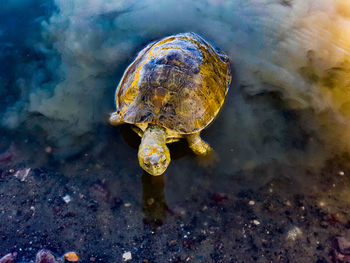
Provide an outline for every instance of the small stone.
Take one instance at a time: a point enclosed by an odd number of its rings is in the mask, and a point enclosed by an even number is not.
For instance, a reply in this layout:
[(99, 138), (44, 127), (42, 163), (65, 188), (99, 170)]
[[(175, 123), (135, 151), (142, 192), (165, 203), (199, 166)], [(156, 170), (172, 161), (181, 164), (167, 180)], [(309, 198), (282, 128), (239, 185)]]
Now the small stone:
[(172, 240), (168, 243), (168, 247), (170, 247), (176, 245), (177, 241), (176, 240)]
[(328, 226), (328, 222), (324, 221), (322, 221), (321, 220), (320, 225), (322, 228), (327, 228)]
[(182, 216), (186, 215), (186, 210), (182, 207), (180, 205), (176, 205), (171, 208), (172, 212), (176, 215), (180, 215)]
[(290, 200), (286, 201), (285, 205), (289, 207), (291, 206), (291, 202), (289, 201)]
[(255, 201), (251, 200), (250, 200), (248, 204), (252, 206), (255, 205)]
[(65, 200), (63, 201), (68, 204), (68, 203), (72, 201), (72, 200), (71, 196), (67, 194), (68, 195), (66, 195), (61, 199)]
[(343, 176), (346, 174), (342, 171), (340, 171), (339, 170), (338, 175)]
[(331, 249), (331, 253), (333, 260), (333, 262), (350, 262), (350, 244), (349, 240), (344, 237), (340, 236), (337, 237), (336, 237), (332, 240)]
[(36, 263), (57, 263), (55, 256), (48, 250), (47, 249), (43, 249), (39, 251), (36, 256)]
[(90, 257), (90, 261), (93, 262), (97, 261), (96, 260), (96, 258), (94, 257)]
[(14, 169), (10, 169), (9, 172), (10, 173), (12, 174), (16, 171)]
[(100, 202), (104, 202), (106, 203), (110, 201), (111, 192), (110, 194), (110, 192), (104, 184), (94, 184), (91, 188), (90, 186), (90, 191), (93, 197), (95, 198)]
[(302, 236), (302, 232), (300, 228), (295, 226), (290, 230), (288, 232), (286, 238), (288, 240), (294, 241), (298, 238)]
[(339, 250), (342, 254), (349, 255), (350, 255), (350, 241), (344, 237), (337, 237), (335, 240), (337, 243)]
[(154, 198), (149, 198), (148, 200), (147, 198), (147, 203), (149, 206), (153, 205), (155, 201)]
[(17, 171), (14, 175), (14, 176), (22, 181), (22, 182), (25, 181), (25, 180), (29, 174), (31, 170), (31, 168), (23, 168), (25, 169), (21, 169)]
[(131, 203), (125, 203), (124, 206), (126, 207), (130, 207), (131, 205)]
[(127, 261), (132, 259), (132, 255), (131, 252), (125, 252), (122, 256), (124, 261)]
[(275, 210), (273, 205), (271, 204), (267, 206), (267, 210), (270, 212), (273, 212)]
[(49, 146), (48, 145), (45, 149), (45, 152), (49, 154), (50, 153), (52, 152), (52, 148)]
[(258, 225), (260, 225), (260, 222), (257, 220), (253, 220), (253, 224), (257, 226)]
[(77, 253), (73, 252), (68, 252), (63, 255), (65, 256), (63, 256), (66, 261), (71, 262), (78, 262), (79, 260), (79, 255), (78, 257)]
[(6, 255), (0, 259), (0, 263), (15, 263), (15, 258), (17, 255), (17, 254), (15, 251), (14, 253), (10, 253)]

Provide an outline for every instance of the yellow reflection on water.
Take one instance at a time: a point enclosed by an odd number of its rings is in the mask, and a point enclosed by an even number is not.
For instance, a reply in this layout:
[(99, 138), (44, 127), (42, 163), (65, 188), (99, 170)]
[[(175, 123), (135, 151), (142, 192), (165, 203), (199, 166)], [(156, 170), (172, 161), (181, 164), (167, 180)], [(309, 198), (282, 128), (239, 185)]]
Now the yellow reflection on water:
[(142, 201), (142, 211), (144, 215), (144, 223), (152, 225), (161, 225), (167, 216), (168, 212), (168, 207), (165, 199), (164, 192), (164, 175), (156, 176), (151, 176), (145, 172), (144, 172), (142, 176), (142, 186), (143, 190)]

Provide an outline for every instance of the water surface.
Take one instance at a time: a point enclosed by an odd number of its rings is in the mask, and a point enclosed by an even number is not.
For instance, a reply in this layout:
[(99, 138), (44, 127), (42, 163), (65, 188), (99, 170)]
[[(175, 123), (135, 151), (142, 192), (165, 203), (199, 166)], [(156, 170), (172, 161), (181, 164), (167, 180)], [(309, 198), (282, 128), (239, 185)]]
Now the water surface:
[[(8, 6), (1, 8), (0, 33), (0, 108), (3, 113), (0, 132), (0, 220), (1, 254), (18, 251), (18, 261), (31, 262), (39, 249), (46, 248), (59, 255), (72, 250), (80, 255), (82, 262), (121, 262), (123, 253), (131, 251), (133, 262), (216, 262), (332, 262), (329, 256), (332, 237), (349, 234), (349, 159), (347, 143), (347, 82), (343, 79), (348, 71), (346, 60), (347, 43), (331, 34), (338, 23), (347, 23), (347, 15), (336, 11), (342, 1), (312, 1), (308, 4), (298, 1), (167, 1), (160, 3), (149, 0), (142, 3), (135, 1), (10, 1)], [(140, 139), (128, 126), (110, 127), (107, 123), (109, 113), (114, 110), (113, 99), (115, 88), (127, 66), (147, 43), (171, 34), (195, 31), (230, 56), (234, 76), (226, 102), (217, 119), (203, 133), (203, 138), (215, 149), (217, 161), (209, 165), (208, 160), (196, 158), (183, 140), (170, 146), (172, 161), (164, 176), (150, 177), (138, 166), (137, 151)], [(321, 39), (330, 38), (317, 45), (307, 39), (321, 35), (309, 21), (331, 25)], [(323, 51), (329, 41), (339, 48), (327, 50), (339, 60), (331, 60)], [(337, 17), (331, 24), (321, 14), (331, 14)]]

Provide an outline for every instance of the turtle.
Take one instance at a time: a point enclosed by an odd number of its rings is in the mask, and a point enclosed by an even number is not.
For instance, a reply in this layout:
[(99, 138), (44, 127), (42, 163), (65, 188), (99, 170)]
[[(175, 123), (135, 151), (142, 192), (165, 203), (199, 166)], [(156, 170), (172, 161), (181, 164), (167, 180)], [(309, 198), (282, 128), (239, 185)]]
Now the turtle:
[(232, 76), (230, 62), (228, 56), (214, 47), (197, 34), (191, 33), (182, 33), (166, 37), (156, 42), (152, 42), (139, 52), (137, 56), (125, 71), (116, 89), (115, 96), (116, 111), (110, 115), (109, 121), (110, 125), (132, 124), (133, 130), (142, 138), (138, 151), (139, 164), (146, 172), (154, 176), (163, 175), (171, 160), (167, 144), (178, 141), (182, 138), (186, 139), (190, 148), (196, 155), (206, 155), (212, 151), (211, 147), (200, 136), (200, 132), (210, 124), (218, 114), (223, 105), (230, 86)]

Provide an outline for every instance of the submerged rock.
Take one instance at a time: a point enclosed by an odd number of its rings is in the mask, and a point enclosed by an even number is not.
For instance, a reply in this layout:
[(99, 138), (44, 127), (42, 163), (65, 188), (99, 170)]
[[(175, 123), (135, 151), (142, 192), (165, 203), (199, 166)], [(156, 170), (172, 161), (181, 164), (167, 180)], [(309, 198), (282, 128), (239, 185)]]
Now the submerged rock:
[(350, 262), (350, 241), (344, 237), (338, 236), (339, 237), (335, 237), (332, 242), (332, 248), (331, 253), (333, 262), (335, 263)]
[(65, 256), (63, 256), (66, 261), (71, 262), (78, 262), (79, 260), (79, 255), (78, 257), (77, 253), (73, 252), (68, 252), (63, 255)]
[(17, 171), (14, 175), (14, 176), (22, 181), (22, 182), (25, 181), (31, 170), (31, 168), (23, 168), (25, 169), (21, 169)]
[(295, 226), (294, 227), (290, 229), (287, 233), (286, 238), (286, 240), (293, 241), (295, 241), (302, 236), (302, 231), (299, 227)]
[(15, 258), (17, 255), (17, 254), (15, 251), (14, 253), (10, 253), (6, 255), (0, 259), (0, 263), (15, 263)]
[(57, 261), (55, 257), (50, 251), (46, 249), (43, 249), (39, 251), (36, 256), (36, 263), (57, 263), (60, 261)]
[(132, 255), (131, 252), (125, 252), (124, 254), (123, 252), (122, 258), (123, 256), (123, 261), (128, 261), (132, 259)]

